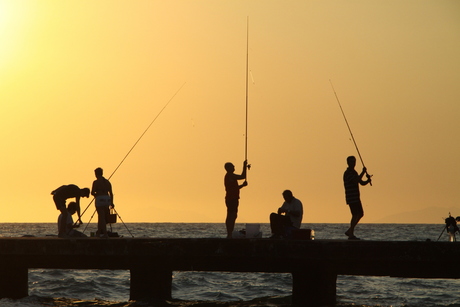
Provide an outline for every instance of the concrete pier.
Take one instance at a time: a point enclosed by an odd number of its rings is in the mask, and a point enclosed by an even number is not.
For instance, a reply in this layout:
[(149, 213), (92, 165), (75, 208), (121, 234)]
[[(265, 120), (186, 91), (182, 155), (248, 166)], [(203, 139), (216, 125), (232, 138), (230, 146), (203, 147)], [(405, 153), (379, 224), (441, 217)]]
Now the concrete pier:
[(44, 238), (0, 238), (0, 298), (19, 298), (27, 296), (28, 269), (35, 268), (76, 269), (122, 269), (131, 270), (130, 300), (171, 299), (172, 271), (274, 272), (279, 273), (291, 273), (293, 278), (293, 304), (300, 306), (333, 306), (336, 302), (336, 280), (338, 275), (359, 275), (422, 278), (460, 278), (460, 242), (379, 241), (316, 240), (312, 241), (294, 240), (250, 239), (165, 239), (143, 238), (111, 238), (107, 239), (93, 238), (62, 239), (54, 237)]

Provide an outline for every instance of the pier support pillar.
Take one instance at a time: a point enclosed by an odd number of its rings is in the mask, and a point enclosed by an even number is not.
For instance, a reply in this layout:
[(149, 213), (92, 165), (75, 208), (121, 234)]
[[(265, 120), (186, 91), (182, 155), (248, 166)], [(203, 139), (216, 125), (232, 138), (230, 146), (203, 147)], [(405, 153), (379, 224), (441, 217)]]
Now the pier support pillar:
[(0, 299), (2, 298), (19, 299), (28, 296), (28, 267), (17, 267), (8, 263), (2, 263), (0, 267)]
[(335, 306), (336, 302), (336, 289), (337, 273), (330, 268), (322, 266), (318, 267), (314, 267), (306, 271), (298, 271), (292, 273), (293, 280), (292, 301), (293, 306), (317, 307), (322, 306)]
[(172, 297), (172, 270), (147, 267), (130, 268), (130, 300), (170, 300)]

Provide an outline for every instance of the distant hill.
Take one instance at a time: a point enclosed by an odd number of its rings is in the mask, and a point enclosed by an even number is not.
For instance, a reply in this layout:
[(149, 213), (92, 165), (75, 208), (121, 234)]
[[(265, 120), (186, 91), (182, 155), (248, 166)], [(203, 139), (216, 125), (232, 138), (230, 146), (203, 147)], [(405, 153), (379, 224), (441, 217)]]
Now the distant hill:
[(379, 219), (373, 220), (372, 223), (405, 223), (436, 224), (443, 224), (445, 218), (449, 217), (449, 212), (455, 217), (460, 216), (460, 207), (455, 208), (455, 207), (448, 208), (438, 207), (429, 207), (418, 210), (405, 212), (386, 216)]

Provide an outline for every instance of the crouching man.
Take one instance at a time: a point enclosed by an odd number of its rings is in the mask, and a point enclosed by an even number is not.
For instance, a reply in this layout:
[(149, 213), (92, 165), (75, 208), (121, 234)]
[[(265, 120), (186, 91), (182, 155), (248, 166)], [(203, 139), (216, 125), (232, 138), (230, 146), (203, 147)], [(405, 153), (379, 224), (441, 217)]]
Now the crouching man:
[[(74, 228), (79, 228), (80, 224), (74, 224), (73, 217), (71, 216), (75, 214), (77, 210), (77, 206), (76, 202), (71, 202), (68, 204), (67, 211), (67, 215), (65, 215), (61, 213), (58, 218), (58, 224), (59, 236), (62, 237), (87, 237), (86, 235), (79, 231)], [(61, 230), (65, 228), (66, 229), (64, 234), (62, 234)]]
[(272, 235), (271, 238), (288, 238), (291, 236), (292, 230), (296, 229), (300, 229), (303, 215), (303, 206), (300, 200), (294, 197), (292, 192), (289, 190), (285, 190), (282, 194), (285, 201), (282, 206), (278, 209), (278, 213), (271, 213), (270, 218), (270, 223)]

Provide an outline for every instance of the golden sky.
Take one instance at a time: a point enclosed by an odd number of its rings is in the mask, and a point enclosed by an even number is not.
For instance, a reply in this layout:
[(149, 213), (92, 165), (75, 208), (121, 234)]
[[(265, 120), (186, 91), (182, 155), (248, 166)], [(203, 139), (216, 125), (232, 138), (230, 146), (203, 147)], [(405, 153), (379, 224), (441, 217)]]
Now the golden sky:
[[(155, 117), (181, 86), (185, 84), (112, 177), (116, 208), (125, 222), (223, 222), (225, 218), (224, 189), (224, 162), (233, 162), (240, 174), (245, 150), (246, 51), (247, 20), (249, 16), (249, 63), (248, 160), (253, 165), (248, 174), (249, 185), (241, 191), (240, 209), (237, 222), (268, 222), (268, 216), (282, 204), (282, 191), (289, 188), (304, 204), (304, 223), (331, 222), (348, 222), (351, 214), (345, 204), (342, 178), (347, 156), (357, 154), (329, 81), (333, 83), (369, 173), (373, 174), (373, 185), (361, 188), (365, 215), (362, 222), (406, 222), (441, 223), (449, 212), (460, 216), (460, 87), (460, 2), (455, 0), (373, 1), (298, 0), (98, 1), (32, 1), (0, 0), (0, 136), (2, 144), (0, 187), (0, 222), (55, 222), (58, 215), (49, 192), (62, 185), (71, 183), (91, 188), (95, 167), (102, 167), (108, 177)], [(82, 220), (87, 223), (95, 209), (92, 203)], [(92, 199), (83, 199), (81, 207), (86, 208)]]

